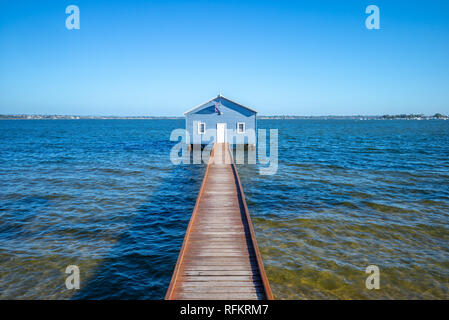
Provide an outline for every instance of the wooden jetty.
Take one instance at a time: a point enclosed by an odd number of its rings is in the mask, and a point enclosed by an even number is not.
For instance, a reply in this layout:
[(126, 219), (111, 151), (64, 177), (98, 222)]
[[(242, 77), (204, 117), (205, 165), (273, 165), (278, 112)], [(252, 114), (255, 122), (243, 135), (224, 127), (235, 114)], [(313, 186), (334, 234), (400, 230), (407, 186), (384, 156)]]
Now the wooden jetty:
[(172, 300), (205, 300), (274, 299), (267, 279), (240, 181), (228, 143), (216, 143), (213, 147), (202, 184), (186, 233), (173, 274), (165, 299)]

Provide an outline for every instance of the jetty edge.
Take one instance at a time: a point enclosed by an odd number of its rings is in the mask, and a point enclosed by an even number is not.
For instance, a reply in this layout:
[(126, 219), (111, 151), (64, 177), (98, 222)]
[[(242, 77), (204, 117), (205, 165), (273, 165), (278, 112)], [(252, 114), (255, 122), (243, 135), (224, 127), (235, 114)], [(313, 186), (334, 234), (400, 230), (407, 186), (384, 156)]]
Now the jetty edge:
[(212, 149), (206, 170), (191, 218), (189, 222), (178, 258), (165, 298), (167, 300), (272, 300), (273, 296), (263, 264), (242, 187), (231, 151), (228, 143), (215, 143)]

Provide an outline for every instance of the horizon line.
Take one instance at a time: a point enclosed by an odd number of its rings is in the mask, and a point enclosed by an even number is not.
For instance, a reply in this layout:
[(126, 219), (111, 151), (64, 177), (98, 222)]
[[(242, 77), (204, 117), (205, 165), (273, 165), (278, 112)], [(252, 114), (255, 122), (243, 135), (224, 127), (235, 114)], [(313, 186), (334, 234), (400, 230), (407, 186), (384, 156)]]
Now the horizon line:
[[(185, 118), (185, 116), (183, 115), (117, 115), (112, 114), (106, 115), (87, 114), (89, 115), (77, 114), (56, 114), (44, 113), (40, 114), (36, 113), (18, 113), (14, 114), (0, 114), (0, 118), (3, 117), (26, 117), (24, 116), (33, 117), (71, 117), (94, 118), (102, 118), (106, 117), (115, 118)], [(443, 114), (438, 112), (433, 114), (416, 113), (412, 113), (406, 114), (407, 113), (389, 114), (371, 114), (365, 115), (361, 114), (343, 115), (328, 114), (318, 115), (299, 115), (289, 114), (267, 115), (257, 115), (257, 117), (382, 117), (387, 116), (428, 117), (432, 117), (438, 115), (448, 117), (449, 115)]]

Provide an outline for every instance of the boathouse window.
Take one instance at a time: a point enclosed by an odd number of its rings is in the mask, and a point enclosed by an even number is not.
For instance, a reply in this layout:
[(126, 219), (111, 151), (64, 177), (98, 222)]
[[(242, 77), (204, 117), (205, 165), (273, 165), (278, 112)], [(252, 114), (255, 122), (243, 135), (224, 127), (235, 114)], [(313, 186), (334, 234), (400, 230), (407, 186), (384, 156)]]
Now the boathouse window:
[(205, 132), (206, 124), (202, 122), (199, 122), (198, 125), (198, 134), (205, 134)]
[(241, 122), (237, 123), (237, 132), (240, 133), (244, 133), (245, 131), (245, 124), (244, 122)]

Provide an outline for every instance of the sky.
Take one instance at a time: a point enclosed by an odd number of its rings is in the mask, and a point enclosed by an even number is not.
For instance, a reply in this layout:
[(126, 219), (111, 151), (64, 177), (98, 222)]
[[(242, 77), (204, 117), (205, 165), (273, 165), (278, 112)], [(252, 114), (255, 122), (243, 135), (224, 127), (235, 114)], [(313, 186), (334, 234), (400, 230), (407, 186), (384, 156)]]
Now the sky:
[[(182, 116), (183, 112), (219, 94), (256, 109), (262, 115), (375, 115), (408, 113), (449, 114), (449, 1), (381, 1), (377, 0), (363, 1), (345, 0), (259, 1), (170, 1), (122, 1), (68, 0), (48, 1), (0, 0), (0, 114), (121, 115)], [(65, 8), (70, 5), (78, 5), (80, 12), (80, 30), (67, 30)], [(380, 30), (366, 29), (366, 6), (374, 4), (380, 9)]]

